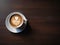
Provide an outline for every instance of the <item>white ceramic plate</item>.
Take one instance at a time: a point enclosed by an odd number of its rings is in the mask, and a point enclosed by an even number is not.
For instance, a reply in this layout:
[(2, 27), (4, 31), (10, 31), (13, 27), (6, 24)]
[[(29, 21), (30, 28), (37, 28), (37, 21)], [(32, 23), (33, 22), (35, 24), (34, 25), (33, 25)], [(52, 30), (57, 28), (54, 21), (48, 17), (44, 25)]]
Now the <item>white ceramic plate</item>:
[[(27, 22), (27, 19), (26, 18), (22, 13), (18, 12), (13, 12), (11, 13), (6, 17), (5, 24), (8, 30), (13, 33), (19, 33), (23, 31), (26, 26)], [(24, 25), (23, 25), (21, 29), (21, 27), (17, 28), (15, 28), (11, 26), (9, 21), (12, 15), (15, 15), (13, 14), (18, 14), (22, 16), (24, 21)]]

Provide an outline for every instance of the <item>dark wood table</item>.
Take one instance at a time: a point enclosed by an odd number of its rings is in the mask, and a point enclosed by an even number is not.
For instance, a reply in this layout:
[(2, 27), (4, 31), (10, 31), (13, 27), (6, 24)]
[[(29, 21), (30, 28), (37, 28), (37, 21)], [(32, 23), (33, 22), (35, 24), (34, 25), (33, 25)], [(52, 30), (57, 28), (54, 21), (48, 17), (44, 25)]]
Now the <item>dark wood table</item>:
[[(55, 0), (56, 1), (50, 1), (52, 0), (47, 1), (39, 0), (41, 1), (37, 0), (0, 0), (0, 45), (59, 45), (60, 41), (60, 17), (59, 13), (60, 15), (59, 9), (60, 11), (59, 5), (59, 1)], [(21, 33), (19, 34), (14, 34), (9, 32), (6, 27), (5, 24), (5, 22), (6, 16), (12, 12), (15, 12), (16, 11), (23, 13), (27, 18), (28, 20), (28, 25), (26, 29), (24, 29), (26, 30)]]

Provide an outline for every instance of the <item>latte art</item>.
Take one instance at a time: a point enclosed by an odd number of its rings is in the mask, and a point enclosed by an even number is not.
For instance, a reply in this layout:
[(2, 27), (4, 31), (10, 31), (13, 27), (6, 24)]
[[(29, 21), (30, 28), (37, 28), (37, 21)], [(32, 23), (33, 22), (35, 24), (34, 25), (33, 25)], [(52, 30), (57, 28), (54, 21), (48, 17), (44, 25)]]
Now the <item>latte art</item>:
[(22, 22), (23, 21), (21, 16), (17, 14), (14, 14), (10, 19), (10, 24), (14, 27), (15, 27), (19, 26)]
[(19, 17), (15, 16), (17, 17), (14, 17), (16, 21), (17, 21)]

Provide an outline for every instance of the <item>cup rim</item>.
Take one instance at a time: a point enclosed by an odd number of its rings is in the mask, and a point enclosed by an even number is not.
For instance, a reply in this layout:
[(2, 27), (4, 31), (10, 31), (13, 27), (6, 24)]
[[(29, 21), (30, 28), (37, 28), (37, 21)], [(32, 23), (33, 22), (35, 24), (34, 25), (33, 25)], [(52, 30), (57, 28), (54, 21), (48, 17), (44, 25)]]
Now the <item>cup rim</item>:
[[(19, 12), (13, 12), (9, 14), (10, 18), (9, 17), (9, 22), (10, 26), (12, 26), (14, 28), (18, 28), (22, 26), (24, 21), (23, 17), (24, 18), (23, 16), (24, 15)], [(21, 24), (17, 25), (19, 26), (14, 27), (10, 24), (10, 20), (11, 16), (15, 15), (13, 14), (17, 14), (22, 17), (22, 20)]]

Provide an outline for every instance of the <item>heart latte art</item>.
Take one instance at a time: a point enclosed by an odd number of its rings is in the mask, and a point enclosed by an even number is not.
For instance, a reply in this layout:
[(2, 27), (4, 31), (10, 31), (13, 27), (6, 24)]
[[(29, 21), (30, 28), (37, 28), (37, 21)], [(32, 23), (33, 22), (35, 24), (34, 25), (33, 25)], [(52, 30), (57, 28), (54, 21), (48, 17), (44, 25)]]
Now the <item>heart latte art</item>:
[(11, 16), (10, 20), (10, 24), (14, 27), (15, 27), (19, 26), (22, 22), (23, 20), (21, 16), (17, 14), (13, 14), (15, 15)]

